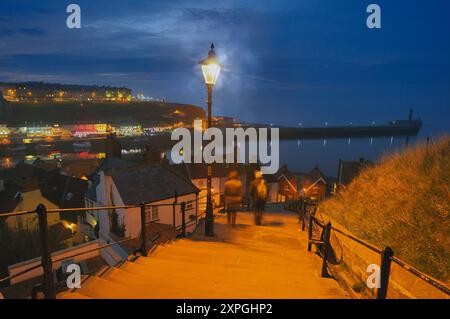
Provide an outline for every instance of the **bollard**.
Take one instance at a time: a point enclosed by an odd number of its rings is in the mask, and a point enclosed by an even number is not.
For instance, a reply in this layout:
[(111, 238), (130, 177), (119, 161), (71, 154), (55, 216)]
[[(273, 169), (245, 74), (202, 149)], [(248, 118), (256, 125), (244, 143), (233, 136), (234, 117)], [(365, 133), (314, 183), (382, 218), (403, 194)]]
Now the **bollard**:
[(183, 202), (181, 204), (182, 221), (182, 237), (185, 238), (186, 236), (186, 227), (185, 216), (186, 204), (187, 203)]
[(47, 215), (46, 207), (42, 204), (38, 205), (36, 210), (38, 215), (40, 237), (42, 254), (41, 263), (43, 270), (43, 284), (44, 294), (46, 299), (55, 299), (56, 297), (54, 287), (53, 278), (52, 263), (50, 250), (48, 240)]
[(326, 225), (324, 233), (323, 256), (323, 260), (322, 267), (321, 277), (328, 277), (327, 265), (328, 251), (329, 253), (330, 244), (331, 226), (331, 222), (330, 222)]
[(382, 251), (381, 255), (381, 259), (380, 282), (380, 287), (377, 292), (377, 299), (386, 299), (387, 295), (387, 289), (388, 291), (390, 273), (391, 263), (392, 259), (391, 258), (394, 254), (393, 250), (388, 246)]
[(146, 224), (146, 219), (145, 204), (143, 203), (140, 204), (141, 220), (141, 246), (140, 251), (141, 255), (146, 257), (147, 255), (147, 243)]

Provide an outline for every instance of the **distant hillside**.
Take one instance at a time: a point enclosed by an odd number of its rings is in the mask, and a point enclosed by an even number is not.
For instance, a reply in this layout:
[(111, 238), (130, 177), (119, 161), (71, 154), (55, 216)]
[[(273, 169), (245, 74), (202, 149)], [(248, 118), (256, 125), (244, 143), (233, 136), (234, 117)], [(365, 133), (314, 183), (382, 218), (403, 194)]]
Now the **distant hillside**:
[(54, 91), (61, 90), (96, 90), (100, 89), (111, 90), (118, 90), (122, 89), (126, 90), (131, 91), (131, 89), (121, 86), (123, 87), (106, 86), (90, 85), (66, 84), (57, 83), (35, 82), (30, 81), (28, 82), (0, 82), (0, 88), (5, 87), (25, 87), (31, 89), (56, 90)]
[(205, 114), (204, 110), (197, 106), (173, 103), (151, 102), (130, 102), (126, 103), (106, 102), (46, 102), (44, 103), (9, 103), (9, 107), (1, 113), (0, 122), (5, 122), (10, 126), (15, 126), (39, 124), (56, 124), (93, 123), (104, 122), (112, 124), (124, 123), (135, 124), (146, 124), (167, 123), (176, 122), (180, 120), (191, 123), (194, 118), (204, 118)]
[(365, 170), (349, 185), (346, 191), (320, 204), (320, 211), (332, 216), (340, 223), (358, 236), (380, 247), (391, 246), (396, 256), (408, 262), (423, 271), (445, 281), (450, 280), (450, 139), (447, 135), (431, 146), (422, 145), (394, 155), (384, 158), (379, 165)]

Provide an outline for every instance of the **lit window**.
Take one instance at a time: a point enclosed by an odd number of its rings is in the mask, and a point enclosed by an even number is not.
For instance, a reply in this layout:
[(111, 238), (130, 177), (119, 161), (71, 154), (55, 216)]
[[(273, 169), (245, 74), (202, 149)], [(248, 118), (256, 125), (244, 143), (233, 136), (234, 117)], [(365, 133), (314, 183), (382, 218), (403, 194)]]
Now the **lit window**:
[(159, 215), (158, 208), (157, 206), (148, 206), (146, 207), (145, 208), (146, 220), (149, 221), (153, 221), (159, 219)]

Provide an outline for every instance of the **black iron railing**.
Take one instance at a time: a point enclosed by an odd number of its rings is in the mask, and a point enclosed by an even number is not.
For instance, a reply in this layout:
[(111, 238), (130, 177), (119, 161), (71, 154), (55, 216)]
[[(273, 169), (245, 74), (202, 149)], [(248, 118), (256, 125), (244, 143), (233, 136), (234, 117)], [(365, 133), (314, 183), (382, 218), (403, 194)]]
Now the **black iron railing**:
[[(450, 296), (450, 288), (443, 285), (428, 275), (394, 256), (393, 250), (388, 246), (383, 249), (377, 247), (344, 231), (332, 226), (331, 222), (325, 224), (316, 217), (317, 207), (317, 202), (311, 202), (306, 199), (285, 202), (285, 209), (299, 213), (299, 219), (302, 224), (302, 230), (304, 231), (307, 224), (308, 236), (308, 251), (311, 251), (312, 245), (316, 245), (322, 258), (322, 277), (328, 277), (327, 264), (329, 260), (329, 253), (331, 249), (330, 238), (332, 230), (333, 231), (355, 242), (380, 255), (380, 287), (377, 291), (377, 299), (386, 299), (388, 289), (391, 270), (391, 263), (393, 262), (414, 275), (446, 294)], [(321, 234), (320, 239), (314, 238), (314, 225), (318, 225), (321, 230)]]
[[(55, 283), (54, 285), (52, 263), (66, 260), (126, 242), (133, 238), (127, 238), (92, 249), (58, 259), (52, 259), (48, 239), (48, 233), (47, 216), (52, 213), (71, 212), (82, 212), (105, 211), (116, 209), (125, 209), (140, 208), (141, 221), (140, 242), (140, 247), (138, 251), (142, 256), (146, 256), (150, 248), (149, 246), (146, 229), (147, 225), (160, 221), (159, 219), (155, 220), (147, 220), (146, 208), (151, 207), (163, 207), (172, 206), (174, 211), (173, 220), (174, 229), (179, 233), (179, 237), (186, 237), (186, 229), (194, 222), (198, 226), (199, 216), (201, 220), (202, 214), (198, 215), (198, 209), (199, 201), (207, 196), (198, 197), (194, 200), (179, 202), (176, 199), (173, 203), (167, 204), (148, 204), (142, 203), (139, 205), (115, 205), (77, 208), (55, 209), (48, 209), (42, 204), (38, 205), (36, 209), (31, 211), (20, 211), (2, 214), (1, 213), (0, 218), (5, 218), (33, 214), (37, 214), (39, 226), (39, 234), (42, 250), (40, 264), (33, 266), (13, 275), (0, 279), (0, 285), (10, 282), (14, 278), (21, 276), (29, 272), (42, 267), (43, 271), (43, 281), (38, 290), (42, 291), (46, 299), (54, 299), (56, 296)], [(196, 216), (195, 220), (188, 223), (186, 221), (186, 205), (196, 203)], [(179, 206), (182, 220), (180, 225), (176, 226), (176, 207)], [(33, 295), (36, 296), (36, 289), (33, 289)]]

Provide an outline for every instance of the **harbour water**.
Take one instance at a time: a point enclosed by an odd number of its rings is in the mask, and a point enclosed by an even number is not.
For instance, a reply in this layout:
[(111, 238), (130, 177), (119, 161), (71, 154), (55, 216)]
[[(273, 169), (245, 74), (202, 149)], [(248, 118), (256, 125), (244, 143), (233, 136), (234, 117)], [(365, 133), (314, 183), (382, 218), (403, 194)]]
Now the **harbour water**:
[[(405, 147), (405, 138), (363, 138), (357, 139), (299, 140), (290, 140), (280, 141), (280, 165), (286, 164), (294, 172), (307, 172), (317, 165), (327, 176), (336, 176), (339, 160), (347, 160), (356, 161), (362, 158), (373, 161), (377, 161), (383, 156), (397, 151)], [(57, 144), (47, 148), (36, 149), (28, 148), (7, 155), (3, 154), (0, 158), (1, 168), (9, 168), (22, 161), (31, 163), (38, 158), (47, 161), (66, 161), (99, 160), (105, 157), (104, 143), (100, 140), (89, 144), (76, 146), (72, 144), (63, 146)], [(145, 151), (146, 141), (140, 140), (132, 140), (122, 144), (122, 158), (133, 160), (143, 158)], [(170, 148), (166, 147), (163, 151), (170, 160)]]

